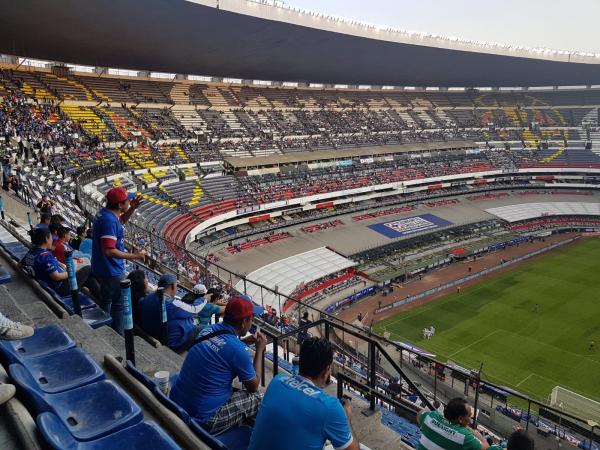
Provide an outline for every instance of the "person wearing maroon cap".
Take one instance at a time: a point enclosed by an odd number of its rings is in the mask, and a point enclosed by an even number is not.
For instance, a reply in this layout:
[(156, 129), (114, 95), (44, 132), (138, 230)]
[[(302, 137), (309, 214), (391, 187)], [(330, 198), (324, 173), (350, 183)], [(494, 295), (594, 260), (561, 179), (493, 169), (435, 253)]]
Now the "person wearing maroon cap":
[[(266, 338), (260, 332), (242, 339), (248, 332), (253, 322), (253, 305), (250, 300), (241, 296), (234, 296), (229, 301), (225, 309), (223, 322), (208, 326), (200, 332), (195, 344), (187, 354), (179, 375), (172, 388), (170, 395), (171, 399), (181, 406), (209, 432), (213, 434), (218, 434), (243, 423), (248, 419), (256, 416), (263, 396), (258, 391), (262, 369), (262, 361), (266, 345)], [(232, 381), (237, 377), (246, 389), (243, 391), (233, 390)], [(257, 344), (253, 362), (245, 344)]]
[(135, 210), (141, 204), (141, 198), (127, 192), (125, 188), (119, 187), (109, 190), (106, 196), (106, 207), (100, 210), (94, 219), (93, 228), (91, 265), (93, 274), (100, 284), (101, 288), (101, 300), (100, 305), (112, 318), (112, 328), (122, 335), (124, 326), (123, 313), (124, 305), (122, 304), (120, 292), (120, 280), (125, 277), (125, 269), (124, 260), (144, 259), (145, 252), (131, 253), (125, 252), (123, 224), (127, 222)]

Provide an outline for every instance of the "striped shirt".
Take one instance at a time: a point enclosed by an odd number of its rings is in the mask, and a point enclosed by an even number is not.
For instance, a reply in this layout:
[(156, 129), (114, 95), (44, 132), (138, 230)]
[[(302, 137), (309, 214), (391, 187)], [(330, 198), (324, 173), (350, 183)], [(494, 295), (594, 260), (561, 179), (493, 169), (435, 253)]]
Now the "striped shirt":
[(421, 414), (419, 419), (419, 423), (422, 433), (417, 450), (481, 450), (481, 443), (468, 428), (447, 421), (437, 410)]

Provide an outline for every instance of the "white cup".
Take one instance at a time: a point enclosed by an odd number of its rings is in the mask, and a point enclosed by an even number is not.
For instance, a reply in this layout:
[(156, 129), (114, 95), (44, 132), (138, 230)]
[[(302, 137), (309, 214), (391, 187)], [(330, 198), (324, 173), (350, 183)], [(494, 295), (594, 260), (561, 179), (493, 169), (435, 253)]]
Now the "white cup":
[(169, 391), (169, 383), (170, 373), (167, 371), (159, 371), (154, 374), (155, 381), (156, 381), (159, 388), (165, 395), (167, 395)]

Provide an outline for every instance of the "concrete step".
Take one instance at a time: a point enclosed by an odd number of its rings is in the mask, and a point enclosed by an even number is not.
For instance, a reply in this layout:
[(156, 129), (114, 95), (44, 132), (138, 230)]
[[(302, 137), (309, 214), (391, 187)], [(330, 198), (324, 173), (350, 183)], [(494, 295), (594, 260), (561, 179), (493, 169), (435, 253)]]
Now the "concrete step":
[(15, 299), (8, 290), (5, 285), (0, 285), (0, 310), (3, 314), (9, 318), (14, 321), (20, 322), (27, 325), (33, 325), (34, 323), (31, 319), (21, 307), (20, 308)]

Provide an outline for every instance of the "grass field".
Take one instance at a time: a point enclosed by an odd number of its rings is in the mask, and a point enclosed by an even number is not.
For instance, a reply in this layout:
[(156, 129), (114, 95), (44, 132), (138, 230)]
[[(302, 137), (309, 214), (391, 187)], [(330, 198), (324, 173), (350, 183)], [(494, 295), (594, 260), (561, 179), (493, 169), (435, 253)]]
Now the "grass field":
[[(418, 308), (395, 315), (376, 324), (376, 332), (390, 331), (392, 339), (410, 342), (437, 354), (437, 358), (442, 361), (449, 359), (463, 366), (477, 369), (483, 361), (483, 378), (497, 384), (509, 386), (540, 400), (547, 400), (552, 388), (558, 385), (600, 401), (600, 299), (600, 239), (589, 239), (566, 248), (556, 250), (531, 262), (465, 289), (461, 293), (449, 295)], [(429, 340), (422, 340), (421, 329), (432, 325), (436, 327), (436, 336)], [(595, 351), (588, 350), (591, 339), (598, 343)], [(539, 304), (539, 312), (534, 311), (535, 303)]]

